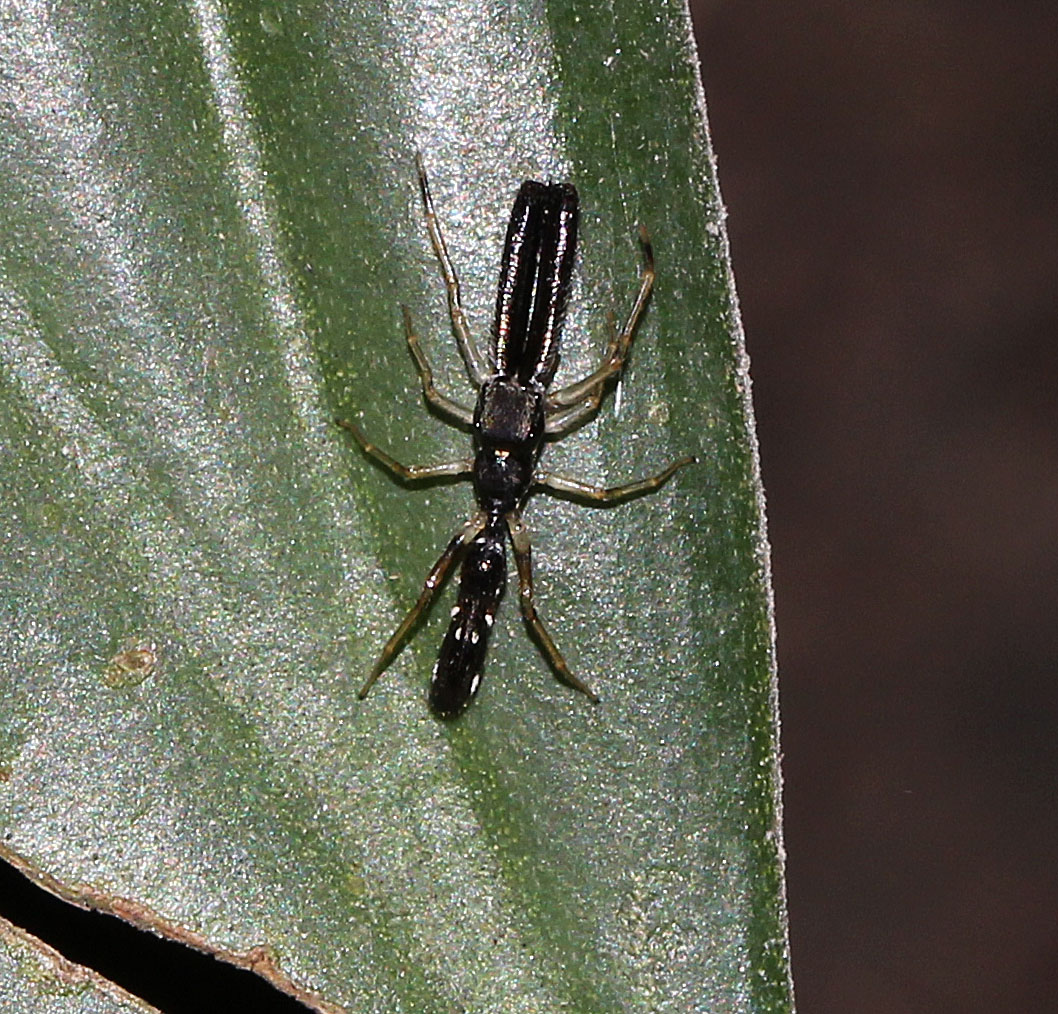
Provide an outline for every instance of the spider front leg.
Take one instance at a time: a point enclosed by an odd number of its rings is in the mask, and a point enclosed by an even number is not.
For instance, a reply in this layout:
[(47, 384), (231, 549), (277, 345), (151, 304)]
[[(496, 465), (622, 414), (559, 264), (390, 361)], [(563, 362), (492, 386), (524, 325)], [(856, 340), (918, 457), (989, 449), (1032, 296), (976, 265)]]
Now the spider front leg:
[(463, 460), (430, 465), (419, 465), (407, 466), (402, 464), (378, 447), (368, 441), (360, 429), (350, 421), (337, 418), (333, 422), (351, 433), (357, 441), (364, 453), (382, 465), (399, 479), (410, 482), (447, 477), (453, 477), (469, 474), (473, 469), (473, 460)]
[(434, 384), (432, 371), (413, 326), (410, 313), (406, 305), (402, 307), (407, 343), (415, 362), (425, 398), (439, 413), (466, 425), (473, 425), (473, 411), (451, 400), (439, 392)]
[(520, 585), (520, 602), (523, 615), (532, 633), (558, 677), (570, 687), (584, 694), (594, 703), (599, 703), (599, 698), (585, 683), (573, 674), (543, 624), (536, 610), (533, 600), (533, 587), (530, 538), (528, 530), (518, 514), (512, 511), (505, 517), (514, 550)]
[(616, 332), (611, 313), (608, 318), (611, 334), (606, 353), (599, 368), (590, 375), (550, 395), (547, 400), (548, 412), (546, 431), (548, 435), (558, 435), (566, 432), (598, 409), (610, 378), (620, 373), (628, 356), (639, 322), (654, 285), (655, 271), (652, 245), (646, 228), (640, 225), (639, 236), (644, 255), (644, 265), (639, 292), (620, 333)]
[(447, 291), (450, 318), (464, 362), (471, 380), (477, 387), (484, 383), (490, 372), (471, 338), (465, 314), (462, 307), (459, 281), (448, 252), (438, 217), (434, 209), (426, 172), (420, 154), (416, 152), (416, 163), (423, 206), (430, 238), (440, 264)]

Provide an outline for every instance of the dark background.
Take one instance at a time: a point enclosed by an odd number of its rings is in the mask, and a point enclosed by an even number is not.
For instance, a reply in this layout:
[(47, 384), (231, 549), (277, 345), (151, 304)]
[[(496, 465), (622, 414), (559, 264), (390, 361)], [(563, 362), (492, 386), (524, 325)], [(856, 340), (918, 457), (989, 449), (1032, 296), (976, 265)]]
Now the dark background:
[(697, 0), (695, 17), (710, 119), (749, 348), (774, 562), (778, 622), (791, 937), (798, 1006), (804, 1014), (1055, 1011), (1058, 1000), (1058, 608), (1058, 397), (1058, 3)]

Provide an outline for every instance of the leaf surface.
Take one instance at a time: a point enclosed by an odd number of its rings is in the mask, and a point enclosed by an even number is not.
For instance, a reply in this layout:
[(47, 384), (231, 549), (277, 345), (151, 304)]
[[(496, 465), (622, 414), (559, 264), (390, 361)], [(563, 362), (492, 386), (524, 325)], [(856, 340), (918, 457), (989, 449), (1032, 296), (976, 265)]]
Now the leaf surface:
[(156, 1009), (127, 994), (89, 970), (67, 961), (33, 937), (0, 918), (0, 994), (3, 1000), (5, 1014), (158, 1014)]
[[(765, 536), (743, 348), (688, 22), (682, 5), (619, 3), (216, 4), (192, 4), (11, 6), (0, 24), (3, 65), (0, 299), (1, 603), (0, 702), (0, 848), (19, 866), (60, 892), (257, 969), (321, 1009), (359, 1011), (770, 1011), (790, 1008), (781, 880), (773, 652)], [(522, 178), (571, 179), (582, 193), (581, 254), (557, 386), (593, 370), (607, 339), (606, 312), (627, 313), (639, 282), (638, 223), (650, 227), (659, 283), (619, 391), (593, 423), (548, 449), (547, 468), (609, 486), (645, 475), (690, 452), (701, 458), (655, 496), (603, 511), (541, 496), (530, 503), (538, 606), (568, 662), (603, 698), (598, 708), (555, 681), (523, 628), (511, 589), (497, 627), (481, 695), (464, 718), (447, 726), (429, 717), (423, 693), (448, 613), (444, 598), (364, 703), (355, 692), (443, 545), (473, 508), (465, 483), (409, 491), (367, 461), (330, 419), (355, 417), (371, 438), (405, 463), (448, 461), (468, 454), (469, 438), (426, 412), (403, 339), (399, 305), (407, 303), (443, 390), (471, 405), (417, 197), (414, 152), (424, 158), (475, 336), (486, 339), (507, 213)]]

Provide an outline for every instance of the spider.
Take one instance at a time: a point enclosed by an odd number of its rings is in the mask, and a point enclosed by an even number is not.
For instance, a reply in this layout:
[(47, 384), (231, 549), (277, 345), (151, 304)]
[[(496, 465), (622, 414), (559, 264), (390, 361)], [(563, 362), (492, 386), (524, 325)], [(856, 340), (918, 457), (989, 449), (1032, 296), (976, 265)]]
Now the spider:
[(441, 719), (462, 714), (480, 685), (490, 631), (507, 582), (506, 541), (511, 541), (519, 579), (521, 608), (527, 625), (559, 679), (597, 704), (599, 699), (587, 684), (572, 673), (541, 620), (534, 605), (530, 537), (521, 513), (532, 489), (551, 491), (598, 506), (609, 506), (659, 489), (677, 470), (698, 460), (687, 455), (650, 478), (611, 488), (598, 487), (537, 468), (546, 438), (562, 436), (597, 412), (609, 382), (620, 374), (655, 279), (652, 247), (645, 227), (638, 231), (645, 261), (638, 294), (620, 333), (610, 317), (611, 336), (600, 366), (582, 379), (551, 393), (549, 389), (558, 365), (560, 340), (576, 252), (579, 205), (577, 191), (570, 183), (522, 182), (514, 203), (503, 249), (495, 316), (488, 357), (483, 356), (472, 340), (461, 302), (459, 282), (447, 250), (421, 158), (417, 157), (418, 180), (427, 227), (445, 281), (450, 319), (467, 372), (480, 392), (473, 412), (438, 391), (406, 306), (402, 309), (406, 335), (428, 405), (453, 424), (472, 427), (475, 457), (441, 464), (405, 466), (370, 442), (352, 421), (334, 420), (353, 435), (363, 452), (405, 483), (470, 476), (479, 509), (452, 538), (426, 578), (419, 598), (389, 640), (359, 693), (361, 700), (398, 653), (406, 637), (438, 593), (454, 563), (462, 556), (459, 592), (433, 673), (429, 694), (430, 709)]

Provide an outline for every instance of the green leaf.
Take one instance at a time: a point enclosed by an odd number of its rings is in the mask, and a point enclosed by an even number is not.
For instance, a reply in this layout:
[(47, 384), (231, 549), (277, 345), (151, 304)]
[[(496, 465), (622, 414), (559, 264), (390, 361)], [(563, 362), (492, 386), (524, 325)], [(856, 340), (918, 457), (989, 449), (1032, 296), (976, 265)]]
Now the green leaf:
[[(511, 3), (102, 4), (10, 5), (1, 20), (4, 258), (0, 262), (3, 644), (0, 660), (0, 849), (50, 889), (255, 968), (322, 1009), (358, 1011), (781, 1011), (791, 1008), (781, 876), (774, 669), (765, 536), (744, 354), (687, 15), (682, 4)], [(554, 680), (507, 596), (478, 702), (454, 725), (430, 718), (423, 693), (448, 612), (442, 602), (364, 702), (355, 692), (443, 545), (473, 507), (465, 484), (406, 490), (370, 464), (329, 420), (346, 414), (402, 462), (434, 462), (465, 456), (469, 440), (425, 411), (402, 335), (399, 304), (408, 304), (443, 391), (472, 403), (446, 317), (443, 288), (417, 203), (414, 152), (425, 160), (475, 335), (486, 335), (506, 214), (518, 182), (529, 176), (573, 180), (583, 199), (581, 259), (557, 385), (592, 370), (606, 342), (606, 312), (626, 313), (639, 282), (638, 222), (651, 228), (659, 281), (620, 390), (592, 423), (548, 449), (548, 468), (607, 485), (648, 474), (688, 452), (701, 458), (656, 495), (605, 511), (539, 496), (529, 506), (541, 614), (573, 669), (600, 692), (598, 708)]]
[(90, 970), (71, 963), (30, 935), (0, 918), (0, 994), (3, 998), (5, 1014), (153, 1014), (159, 1014), (155, 1009), (118, 989)]

